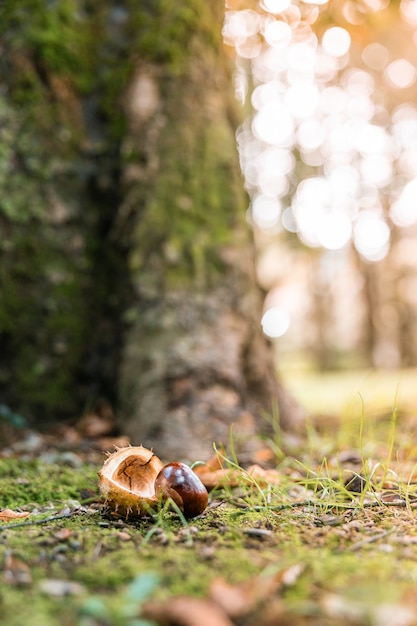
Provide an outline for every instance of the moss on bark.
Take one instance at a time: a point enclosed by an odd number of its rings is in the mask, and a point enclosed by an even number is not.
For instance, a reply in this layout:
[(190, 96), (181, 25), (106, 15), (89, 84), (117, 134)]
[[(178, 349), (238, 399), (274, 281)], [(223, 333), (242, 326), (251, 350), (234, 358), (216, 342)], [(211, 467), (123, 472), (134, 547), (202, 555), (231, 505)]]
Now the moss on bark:
[[(236, 351), (231, 358), (237, 370), (229, 376), (213, 374), (215, 380), (232, 387), (239, 400), (226, 422), (245, 411), (250, 394), (261, 407), (274, 388), (273, 362), (259, 328), (259, 302), (252, 268), (253, 252), (245, 222), (245, 200), (236, 153), (234, 133), (237, 114), (231, 95), (228, 62), (221, 45), (222, 1), (189, 0), (179, 4), (170, 0), (105, 6), (80, 0), (57, 0), (48, 4), (47, 12), (41, 0), (27, 0), (23, 3), (5, 2), (0, 8), (1, 91), (0, 96), (0, 179), (4, 192), (0, 199), (0, 223), (2, 227), (0, 285), (3, 295), (0, 307), (0, 396), (3, 403), (40, 421), (74, 416), (101, 395), (117, 404), (119, 389), (123, 390), (121, 417), (138, 401), (130, 396), (138, 379), (140, 389), (162, 351), (177, 354), (188, 334), (197, 338), (210, 323), (206, 313), (219, 321), (220, 337), (229, 327)], [(168, 357), (154, 389), (164, 389), (159, 420), (166, 425), (166, 409), (172, 405), (171, 391), (176, 387), (176, 362)], [(197, 371), (195, 393), (201, 390), (200, 381), (222, 361), (221, 352)], [(136, 360), (126, 356), (135, 340), (140, 350), (144, 337), (149, 351)], [(143, 415), (133, 412), (134, 432), (140, 431)], [(196, 321), (188, 327), (183, 313)]]

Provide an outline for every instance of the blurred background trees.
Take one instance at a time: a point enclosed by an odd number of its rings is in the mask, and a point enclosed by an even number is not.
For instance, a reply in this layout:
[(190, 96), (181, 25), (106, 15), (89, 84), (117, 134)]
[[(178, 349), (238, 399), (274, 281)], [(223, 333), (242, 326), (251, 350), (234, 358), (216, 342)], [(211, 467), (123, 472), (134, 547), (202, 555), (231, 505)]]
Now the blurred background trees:
[(297, 355), (320, 369), (355, 366), (398, 367), (416, 365), (416, 256), (417, 212), (414, 192), (417, 188), (416, 147), (417, 120), (416, 47), (417, 3), (413, 0), (304, 1), (266, 0), (251, 3), (228, 0), (224, 32), (225, 39), (238, 53), (236, 93), (243, 103), (253, 108), (238, 134), (241, 163), (251, 201), (248, 217), (257, 235), (259, 255), (258, 276), (267, 293), (264, 326), (268, 335), (278, 337), (280, 358), (287, 352), (289, 362)]

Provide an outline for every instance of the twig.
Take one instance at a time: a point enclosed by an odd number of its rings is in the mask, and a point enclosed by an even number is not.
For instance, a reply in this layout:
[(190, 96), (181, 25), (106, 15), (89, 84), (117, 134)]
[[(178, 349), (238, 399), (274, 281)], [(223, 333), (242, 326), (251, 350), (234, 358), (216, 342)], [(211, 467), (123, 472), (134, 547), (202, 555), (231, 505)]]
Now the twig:
[(75, 510), (65, 511), (65, 512), (39, 519), (28, 520), (24, 521), (5, 525), (0, 527), (0, 532), (4, 531), (2, 530), (13, 529), (23, 527), (27, 527), (35, 525), (40, 525), (62, 519), (68, 518), (74, 516), (78, 514), (83, 514), (86, 512), (79, 509), (73, 509)]
[(395, 532), (394, 528), (383, 532), (372, 536), (357, 542), (352, 545), (347, 549), (350, 551), (355, 551), (361, 549), (365, 545), (378, 541), (390, 535)]
[(351, 502), (345, 503), (341, 502), (337, 503), (330, 503), (325, 501), (305, 500), (296, 502), (273, 505), (253, 506), (241, 503), (235, 505), (242, 509), (250, 509), (256, 511), (262, 511), (267, 510), (274, 511), (278, 511), (295, 508), (301, 508), (309, 506), (333, 508), (342, 508), (348, 510), (364, 508), (391, 507), (398, 507), (403, 508), (408, 507), (413, 508), (417, 508), (417, 502), (408, 502), (405, 500), (401, 500), (386, 502), (379, 500), (361, 503), (357, 502)]

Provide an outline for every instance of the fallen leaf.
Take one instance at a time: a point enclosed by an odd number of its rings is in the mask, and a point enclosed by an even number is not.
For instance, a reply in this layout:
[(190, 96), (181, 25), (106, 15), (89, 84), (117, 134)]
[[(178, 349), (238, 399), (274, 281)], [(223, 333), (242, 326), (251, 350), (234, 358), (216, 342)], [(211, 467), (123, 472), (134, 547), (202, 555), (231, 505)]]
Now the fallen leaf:
[(197, 474), (201, 481), (207, 489), (213, 489), (217, 487), (228, 486), (232, 487), (234, 486), (238, 486), (241, 480), (239, 471), (232, 469), (207, 470), (205, 466), (195, 467), (193, 471)]
[(212, 602), (213, 601), (184, 596), (177, 596), (165, 602), (150, 602), (145, 605), (142, 612), (142, 616), (147, 619), (153, 620), (166, 626), (234, 626), (220, 606)]
[(77, 429), (84, 437), (91, 438), (96, 438), (109, 435), (114, 431), (115, 427), (116, 419), (111, 406), (107, 401), (103, 400), (96, 403), (96, 405), (93, 409), (82, 416), (77, 425)]
[(261, 448), (254, 452), (252, 456), (253, 461), (257, 463), (266, 463), (273, 462), (276, 457), (274, 451), (269, 448), (263, 447), (265, 448)]
[(32, 583), (32, 575), (29, 566), (20, 558), (11, 553), (6, 553), (3, 578), (5, 583), (13, 585), (28, 585)]
[(119, 539), (124, 542), (127, 542), (132, 540), (132, 537), (128, 532), (124, 531), (119, 531), (116, 535), (118, 539)]
[(20, 512), (14, 511), (10, 509), (4, 509), (0, 511), (0, 521), (8, 522), (16, 519), (25, 518), (29, 516), (31, 514), (28, 512)]
[(57, 531), (53, 534), (54, 538), (55, 538), (61, 541), (65, 541), (70, 538), (72, 534), (73, 534), (71, 530), (67, 528), (62, 528)]
[(281, 480), (280, 477), (280, 473), (276, 470), (272, 469), (266, 470), (256, 464), (249, 467), (247, 471), (250, 476), (255, 479), (258, 484), (280, 484)]
[(123, 436), (119, 436), (117, 437), (101, 437), (96, 440), (96, 444), (98, 448), (104, 452), (116, 448), (122, 448), (126, 447), (130, 445), (130, 441), (129, 437)]
[(227, 485), (232, 487), (237, 486), (245, 482), (250, 483), (253, 479), (253, 483), (262, 486), (270, 484), (280, 484), (281, 480), (279, 471), (272, 469), (266, 470), (257, 464), (253, 464), (246, 469), (227, 468), (223, 467), (218, 456), (216, 455), (205, 463), (194, 468), (194, 471), (199, 477), (207, 489), (211, 489)]
[(220, 577), (212, 581), (209, 592), (211, 599), (223, 609), (227, 615), (233, 619), (247, 615), (252, 609), (252, 602), (247, 593), (247, 589), (242, 585), (232, 585)]
[(272, 575), (267, 575), (261, 574), (237, 585), (231, 585), (222, 578), (218, 578), (213, 580), (210, 586), (209, 591), (210, 598), (223, 609), (226, 614), (233, 619), (247, 615), (254, 610), (266, 600), (270, 602), (274, 595), (285, 587), (290, 587), (295, 584), (306, 567), (302, 564), (295, 564), (280, 570)]

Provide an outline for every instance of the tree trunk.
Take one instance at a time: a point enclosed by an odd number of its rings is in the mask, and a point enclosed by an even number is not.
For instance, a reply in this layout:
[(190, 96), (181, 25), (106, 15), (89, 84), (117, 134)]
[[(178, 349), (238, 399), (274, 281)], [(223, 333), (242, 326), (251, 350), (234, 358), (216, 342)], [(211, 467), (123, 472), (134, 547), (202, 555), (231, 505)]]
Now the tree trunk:
[[(275, 376), (272, 353), (260, 325), (262, 305), (254, 274), (254, 248), (245, 220), (246, 198), (243, 193), (235, 142), (235, 115), (231, 101), (231, 80), (219, 36), (212, 42), (203, 40), (198, 32), (188, 40), (188, 55), (180, 73), (174, 76), (166, 67), (138, 64), (125, 103), (130, 129), (125, 151), (145, 155), (127, 179), (141, 189), (143, 204), (138, 216), (131, 257), (137, 303), (131, 315), (134, 320), (126, 339), (121, 372), (122, 427), (135, 441), (157, 446), (162, 455), (170, 457), (206, 458), (212, 452), (212, 443), (228, 443), (232, 425), (235, 445), (254, 443), (253, 434), (268, 430), (268, 420), (272, 420), (272, 405), (278, 401), (281, 425), (294, 428), (302, 412), (280, 387)], [(213, 2), (207, 12), (213, 32), (221, 32), (221, 2)]]
[(253, 272), (254, 250), (245, 220), (246, 200), (239, 171), (234, 133), (238, 118), (231, 92), (231, 79), (221, 40), (223, 1), (190, 0), (179, 4), (160, 1), (104, 8), (92, 5), (87, 12), (81, 0), (72, 0), (72, 10), (58, 2), (45, 9), (43, 2), (34, 0), (30, 17), (10, 6), (3, 9), (0, 35), (2, 82), (8, 88), (0, 94), (0, 114), (6, 129), (0, 161), (0, 177), (9, 190), (0, 203), (0, 218), (4, 231), (0, 280), (5, 297), (0, 308), (0, 401), (45, 421), (74, 415), (100, 397), (109, 399), (118, 409), (120, 427), (136, 443), (158, 446), (158, 452), (164, 456), (207, 457), (213, 441), (227, 442), (231, 424), (235, 441), (262, 430), (262, 413), (278, 401), (282, 426), (294, 426), (302, 412), (276, 381), (272, 353), (260, 329), (261, 302)]

